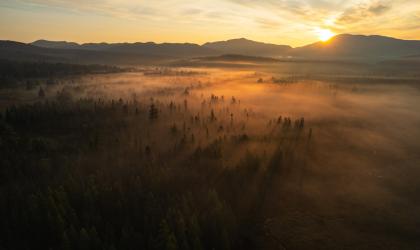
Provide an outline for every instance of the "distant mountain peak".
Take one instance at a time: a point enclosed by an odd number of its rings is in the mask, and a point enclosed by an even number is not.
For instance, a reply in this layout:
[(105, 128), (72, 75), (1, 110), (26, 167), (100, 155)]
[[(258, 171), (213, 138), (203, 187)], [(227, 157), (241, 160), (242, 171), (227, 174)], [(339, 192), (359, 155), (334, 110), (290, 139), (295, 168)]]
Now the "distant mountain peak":
[(403, 40), (385, 36), (375, 35), (363, 35), (341, 34), (331, 38), (328, 42), (318, 42), (298, 48), (293, 49), (293, 55), (304, 57), (330, 57), (353, 58), (381, 58), (381, 59), (407, 56), (420, 53), (420, 41), (410, 40)]
[(243, 38), (237, 38), (225, 40), (228, 42), (241, 41), (242, 41), (257, 42), (246, 38), (241, 37)]
[[(376, 59), (397, 58), (413, 56), (420, 54), (420, 41), (399, 39), (385, 36), (375, 35), (340, 34), (333, 37), (327, 42), (318, 42), (297, 48), (293, 48), (287, 45), (279, 45), (254, 41), (243, 37), (231, 39), (223, 41), (209, 42), (202, 45), (191, 43), (156, 43), (152, 42), (118, 43), (88, 43), (80, 44), (72, 42), (62, 41), (50, 41), (43, 39), (38, 40), (30, 44), (16, 43), (4, 41), (0, 44), (4, 48), (17, 49), (22, 50), (27, 49), (33, 51), (37, 50), (40, 54), (46, 52), (45, 48), (49, 49), (48, 56), (57, 53), (64, 53), (71, 54), (92, 52), (93, 53), (114, 56), (118, 54), (131, 55), (151, 55), (163, 57), (184, 57), (207, 56), (218, 56), (228, 54), (259, 57), (267, 57), (290, 56), (301, 58), (316, 58), (320, 59), (325, 58), (355, 59), (360, 58)], [(53, 49), (59, 49), (64, 51), (59, 52)]]
[(267, 44), (271, 45), (280, 46), (288, 46), (286, 45), (281, 45), (273, 44), (262, 42), (260, 42), (252, 40), (245, 38), (241, 37), (243, 38), (236, 38), (225, 40), (212, 42), (208, 42), (202, 45), (205, 46), (215, 44), (221, 44), (226, 43), (224, 44), (233, 43), (246, 43), (259, 44), (263, 44), (267, 45)]
[(37, 46), (38, 47), (51, 48), (64, 49), (68, 49), (75, 48), (81, 45), (78, 45), (80, 44), (74, 42), (60, 41), (51, 41), (43, 39), (41, 39), (31, 43), (31, 45)]
[(260, 42), (255, 41), (244, 38), (235, 38), (237, 39), (232, 39), (224, 41), (210, 42), (203, 44), (202, 47), (210, 48), (228, 54), (238, 54), (250, 56), (268, 56), (272, 57), (276, 56), (285, 55), (287, 51), (291, 49), (291, 47), (287, 45), (282, 45), (272, 44)]

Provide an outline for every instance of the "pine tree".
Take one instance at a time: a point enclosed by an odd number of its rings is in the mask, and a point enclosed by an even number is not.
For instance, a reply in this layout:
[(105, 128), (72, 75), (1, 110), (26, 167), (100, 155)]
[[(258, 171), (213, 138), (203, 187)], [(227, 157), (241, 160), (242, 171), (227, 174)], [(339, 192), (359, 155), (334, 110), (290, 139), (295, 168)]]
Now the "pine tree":
[(178, 247), (176, 237), (174, 233), (173, 233), (166, 220), (163, 220), (161, 223), (159, 232), (161, 243), (163, 247), (162, 249), (170, 250), (174, 250), (178, 249)]
[(216, 119), (213, 109), (212, 108), (210, 115), (210, 119), (211, 121), (215, 121)]
[(150, 106), (149, 113), (149, 119), (152, 120), (156, 120), (158, 117), (158, 110), (153, 102)]
[(38, 92), (38, 97), (40, 98), (44, 98), (45, 97), (45, 93), (42, 87), (41, 86)]
[(86, 250), (90, 249), (90, 238), (88, 233), (85, 228), (82, 228), (80, 231), (80, 237), (79, 235), (80, 243), (80, 249), (85, 250), (86, 248)]
[(184, 108), (186, 112), (188, 109), (188, 102), (186, 98), (184, 101)]

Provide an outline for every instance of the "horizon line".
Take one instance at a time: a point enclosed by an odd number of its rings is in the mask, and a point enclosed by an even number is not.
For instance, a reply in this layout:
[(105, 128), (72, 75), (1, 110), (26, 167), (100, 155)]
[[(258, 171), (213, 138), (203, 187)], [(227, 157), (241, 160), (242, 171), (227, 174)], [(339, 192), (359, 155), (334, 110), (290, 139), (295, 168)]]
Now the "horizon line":
[[(301, 46), (292, 46), (288, 44), (272, 43), (268, 42), (249, 39), (245, 37), (240, 37), (238, 38), (233, 38), (224, 40), (220, 40), (208, 41), (204, 43), (184, 42), (173, 42), (167, 41), (163, 42), (145, 41), (141, 41), (129, 42), (125, 41), (115, 42), (107, 42), (103, 41), (99, 42), (84, 42), (82, 43), (69, 40), (51, 40), (44, 38), (37, 39), (31, 42), (26, 42), (17, 40), (7, 39), (1, 39), (0, 41), (8, 41), (17, 42), (30, 45), (33, 43), (40, 41), (53, 42), (73, 43), (79, 46), (89, 44), (129, 44), (144, 43), (142, 44), (151, 43), (159, 45), (162, 44), (189, 44), (202, 46), (208, 43), (222, 42), (226, 42), (234, 40), (241, 40), (241, 39), (250, 41), (255, 42), (283, 46), (288, 46), (294, 48), (303, 47)], [(381, 37), (394, 39), (398, 40), (409, 41), (420, 41), (415, 39), (404, 39), (390, 36), (374, 34), (366, 35), (362, 34), (343, 33), (337, 34), (332, 37), (327, 41), (329, 41), (337, 37), (347, 35), (351, 36), (374, 37)], [(325, 41), (318, 40), (307, 44), (308, 45), (320, 42), (327, 42)], [(305, 46), (307, 45), (302, 45)]]

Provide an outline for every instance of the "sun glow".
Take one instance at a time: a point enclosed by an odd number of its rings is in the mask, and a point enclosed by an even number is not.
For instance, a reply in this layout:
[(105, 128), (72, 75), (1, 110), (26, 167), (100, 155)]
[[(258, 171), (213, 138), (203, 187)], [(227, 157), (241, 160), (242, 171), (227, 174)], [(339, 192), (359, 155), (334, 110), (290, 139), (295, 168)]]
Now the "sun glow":
[(331, 31), (332, 30), (326, 29), (322, 29), (320, 28), (316, 30), (316, 32), (318, 36), (318, 37), (321, 41), (325, 41), (324, 42), (329, 40), (329, 39), (335, 35), (336, 34)]

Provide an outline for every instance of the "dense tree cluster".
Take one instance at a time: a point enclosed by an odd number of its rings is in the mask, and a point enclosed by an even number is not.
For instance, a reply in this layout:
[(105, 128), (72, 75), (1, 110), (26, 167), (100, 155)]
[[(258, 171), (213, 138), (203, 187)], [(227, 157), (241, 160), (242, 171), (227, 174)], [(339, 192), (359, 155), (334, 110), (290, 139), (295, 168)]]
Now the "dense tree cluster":
[(173, 101), (167, 102), (155, 100), (151, 103), (125, 100), (84, 99), (76, 100), (44, 99), (37, 103), (10, 107), (3, 113), (0, 122), (0, 212), (2, 219), (0, 226), (0, 249), (254, 249), (263, 242), (267, 241), (263, 228), (264, 210), (274, 182), (281, 181), (281, 176), (290, 169), (302, 166), (304, 157), (295, 156), (306, 149), (309, 141), (303, 118), (294, 122), (289, 118), (280, 118), (262, 122), (252, 116), (251, 112), (242, 109), (234, 97), (230, 103), (219, 102), (213, 95), (204, 107), (198, 108)]
[(71, 76), (88, 74), (111, 73), (123, 72), (123, 69), (114, 66), (98, 65), (86, 65), (74, 64), (58, 63), (36, 62), (24, 62), (18, 61), (0, 60), (0, 87), (11, 87), (22, 82), (26, 83), (27, 85), (34, 81), (34, 79), (43, 79), (44, 83), (52, 82), (52, 78), (57, 78), (65, 76)]

